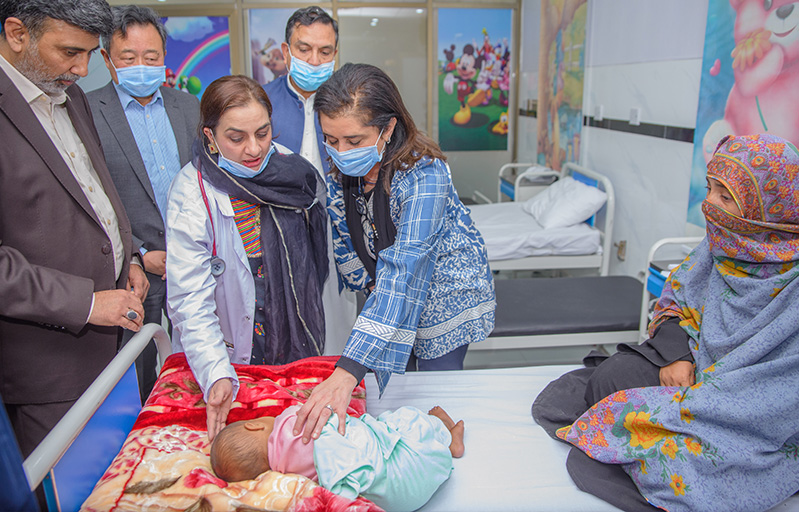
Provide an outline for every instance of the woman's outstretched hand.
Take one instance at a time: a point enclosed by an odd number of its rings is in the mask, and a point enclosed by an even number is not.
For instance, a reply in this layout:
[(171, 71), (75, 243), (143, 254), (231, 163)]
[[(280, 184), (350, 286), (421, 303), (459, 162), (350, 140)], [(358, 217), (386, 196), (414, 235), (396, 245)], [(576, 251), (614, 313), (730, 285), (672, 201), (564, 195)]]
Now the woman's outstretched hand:
[(213, 441), (214, 437), (225, 427), (228, 414), (232, 404), (233, 396), (233, 385), (230, 379), (223, 378), (216, 381), (212, 386), (208, 396), (208, 401), (206, 406), (207, 420), (207, 430), (209, 441)]
[(323, 427), (334, 412), (339, 417), (339, 433), (344, 436), (347, 410), (352, 397), (352, 393), (358, 383), (353, 375), (338, 366), (331, 375), (314, 389), (307, 401), (298, 412), (293, 432), (295, 436), (302, 434), (302, 441), (307, 444), (312, 439), (318, 439)]
[(663, 386), (691, 386), (695, 384), (694, 364), (689, 361), (676, 361), (666, 366), (661, 368), (659, 373), (660, 383)]

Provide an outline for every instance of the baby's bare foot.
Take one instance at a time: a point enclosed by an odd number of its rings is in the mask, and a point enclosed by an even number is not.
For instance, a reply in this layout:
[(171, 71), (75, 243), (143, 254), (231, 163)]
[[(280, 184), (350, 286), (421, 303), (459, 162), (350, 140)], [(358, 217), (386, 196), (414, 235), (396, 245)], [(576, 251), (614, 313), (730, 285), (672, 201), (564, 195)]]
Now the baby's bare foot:
[(449, 431), (456, 425), (454, 421), (440, 406), (436, 406), (429, 410), (428, 414), (436, 417), (440, 419), (444, 424)]
[(439, 418), (450, 432), (452, 437), (452, 441), (449, 447), (452, 455), (455, 458), (459, 458), (463, 456), (465, 450), (464, 443), (464, 422), (460, 419), (456, 424), (454, 421), (441, 407), (435, 406), (427, 413), (438, 418)]
[(463, 456), (465, 450), (464, 441), (464, 422), (460, 419), (450, 430), (452, 437), (452, 442), (450, 445), (450, 450), (453, 458), (459, 458)]

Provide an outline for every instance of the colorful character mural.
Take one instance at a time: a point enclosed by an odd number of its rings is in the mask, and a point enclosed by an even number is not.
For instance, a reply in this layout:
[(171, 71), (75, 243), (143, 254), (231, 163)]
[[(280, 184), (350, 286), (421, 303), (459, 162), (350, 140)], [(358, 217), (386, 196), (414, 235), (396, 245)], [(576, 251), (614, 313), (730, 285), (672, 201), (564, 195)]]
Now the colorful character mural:
[(758, 133), (772, 133), (799, 145), (799, 2), (790, 0), (710, 0), (709, 4), (692, 165), (693, 166), (688, 211), (688, 222), (703, 226), (704, 218), (701, 212), (701, 203), (705, 196), (705, 175), (706, 165), (716, 148), (718, 141), (726, 134), (742, 135)]
[(582, 111), (585, 56), (585, 25), (587, 13), (586, 0), (542, 0), (541, 5), (541, 23), (539, 55), (539, 94), (537, 116), (537, 163), (559, 171), (565, 162), (579, 160), (580, 139), (583, 120)]
[(250, 55), (252, 76), (258, 83), (265, 84), (288, 73), (288, 71), (281, 48), (281, 44), (285, 39), (285, 29), (287, 21), (296, 9), (284, 8), (249, 9)]
[(438, 81), (439, 85), (439, 106), (438, 119), (439, 143), (443, 150), (507, 150), (508, 118), (511, 66), (510, 44), (512, 13), (511, 9), (473, 9), (443, 8), (438, 11), (439, 23), (439, 40), (438, 45), (440, 49)]
[(227, 17), (200, 16), (196, 17), (175, 16), (163, 18), (168, 33), (166, 61), (166, 85), (188, 92), (199, 97), (214, 79), (231, 74), (231, 66), (228, 21)]

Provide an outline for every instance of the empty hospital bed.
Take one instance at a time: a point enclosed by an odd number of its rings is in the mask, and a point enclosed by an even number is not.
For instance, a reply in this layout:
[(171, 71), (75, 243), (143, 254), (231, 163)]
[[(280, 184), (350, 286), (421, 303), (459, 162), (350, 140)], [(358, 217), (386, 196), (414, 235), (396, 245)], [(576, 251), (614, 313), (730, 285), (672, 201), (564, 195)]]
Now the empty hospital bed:
[(497, 304), (494, 330), (486, 340), (471, 345), (469, 350), (517, 349), (579, 345), (593, 345), (637, 342), (639, 338), (639, 324), (643, 285), (639, 280), (628, 276), (586, 276), (580, 277), (531, 278), (515, 279), (494, 279)]
[[(573, 163), (566, 163), (561, 173), (524, 162), (503, 165), (499, 172), (500, 186), (497, 203), (470, 205), (471, 216), (484, 238), (492, 270), (516, 270), (595, 269), (599, 275), (607, 275), (612, 245), (615, 199), (613, 187), (609, 179), (601, 174)], [(540, 219), (524, 210), (525, 202), (542, 192), (552, 183), (567, 176), (607, 194), (604, 205), (584, 216), (580, 213), (587, 203), (585, 197), (572, 194), (560, 196), (545, 210), (551, 215), (563, 214), (563, 218), (576, 216), (581, 217), (567, 224), (543, 228)], [(524, 169), (514, 178), (511, 190), (503, 190), (503, 184), (509, 183), (508, 173)], [(513, 198), (513, 202), (502, 202), (502, 197), (508, 193)]]

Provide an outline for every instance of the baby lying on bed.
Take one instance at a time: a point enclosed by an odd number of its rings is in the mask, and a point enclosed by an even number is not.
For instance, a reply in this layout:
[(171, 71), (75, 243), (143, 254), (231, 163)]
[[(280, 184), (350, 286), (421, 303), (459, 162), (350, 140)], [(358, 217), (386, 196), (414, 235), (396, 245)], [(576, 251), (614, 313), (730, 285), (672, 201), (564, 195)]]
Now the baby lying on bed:
[(338, 415), (332, 414), (317, 440), (305, 444), (293, 431), (299, 404), (288, 408), (275, 418), (265, 417), (232, 423), (220, 431), (211, 446), (211, 464), (216, 475), (229, 482), (251, 479), (268, 470), (305, 475), (335, 493), (353, 499), (361, 495), (388, 511), (413, 511), (424, 505), (451, 473), (453, 457), (462, 457), (464, 450), (463, 438), (464, 425), (462, 420), (455, 423), (443, 409), (435, 407), (426, 414), (412, 406), (382, 413), (377, 419), (366, 413), (359, 418), (347, 416), (345, 437), (338, 434)]

